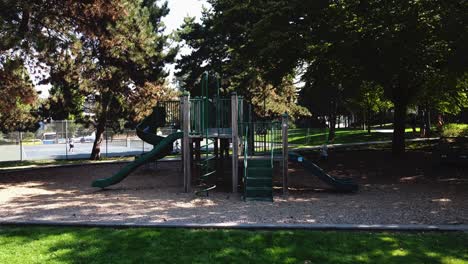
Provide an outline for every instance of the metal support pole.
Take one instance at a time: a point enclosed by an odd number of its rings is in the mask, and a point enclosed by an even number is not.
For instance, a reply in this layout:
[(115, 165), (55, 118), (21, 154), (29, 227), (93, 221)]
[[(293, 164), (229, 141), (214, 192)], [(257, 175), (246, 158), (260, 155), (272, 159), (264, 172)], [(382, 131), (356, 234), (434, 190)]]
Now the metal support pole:
[(66, 158), (68, 161), (68, 146), (69, 142), (68, 137), (68, 124), (66, 119), (65, 122), (65, 146)]
[(282, 146), (283, 162), (282, 166), (283, 172), (282, 170), (283, 182), (283, 195), (288, 195), (288, 116), (286, 112), (282, 117)]
[(183, 134), (184, 132), (182, 145), (183, 153), (183, 160), (184, 182), (184, 192), (191, 192), (191, 165), (190, 144), (190, 140), (189, 136), (190, 128), (190, 104), (189, 95), (185, 95), (181, 98), (182, 102), (181, 102), (183, 113)]
[(22, 133), (23, 132), (19, 131), (19, 138), (20, 154), (20, 161), (23, 161), (23, 153), (22, 138)]
[[(108, 129), (107, 124), (105, 128), (105, 132), (106, 148), (106, 158), (110, 157), (109, 156), (108, 153)], [(144, 153), (144, 149), (143, 147), (143, 151)]]
[(233, 93), (231, 97), (231, 112), (232, 142), (232, 192), (237, 194), (238, 180), (238, 139), (238, 97), (236, 93)]

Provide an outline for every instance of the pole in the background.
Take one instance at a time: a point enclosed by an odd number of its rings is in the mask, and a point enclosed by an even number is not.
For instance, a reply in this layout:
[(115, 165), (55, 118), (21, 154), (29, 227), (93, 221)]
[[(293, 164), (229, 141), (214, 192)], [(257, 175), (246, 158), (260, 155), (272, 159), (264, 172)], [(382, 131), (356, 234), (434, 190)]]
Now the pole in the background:
[(69, 143), (72, 144), (71, 138), (69, 142), (68, 135), (68, 127), (67, 120), (65, 120), (65, 146), (66, 158), (68, 161), (68, 145)]
[(23, 161), (23, 153), (22, 138), (22, 133), (23, 132), (19, 131), (19, 138), (20, 154), (20, 161)]
[(232, 192), (237, 194), (238, 180), (238, 139), (238, 97), (236, 93), (233, 93), (231, 97), (231, 113), (232, 119), (231, 117), (232, 137)]
[(282, 170), (283, 182), (283, 194), (286, 195), (288, 194), (288, 117), (287, 113), (284, 113), (282, 117), (282, 142), (283, 162), (282, 166), (283, 172)]
[(142, 154), (144, 154), (144, 145), (145, 141), (143, 139), (142, 141)]
[(183, 114), (183, 140), (182, 144), (183, 156), (183, 160), (184, 182), (184, 192), (191, 192), (191, 169), (190, 140), (189, 136), (190, 128), (190, 104), (189, 95), (185, 94), (181, 99), (182, 110)]
[(104, 130), (105, 140), (106, 154), (106, 158), (110, 157), (108, 155), (108, 130), (107, 123), (106, 121), (105, 132)]

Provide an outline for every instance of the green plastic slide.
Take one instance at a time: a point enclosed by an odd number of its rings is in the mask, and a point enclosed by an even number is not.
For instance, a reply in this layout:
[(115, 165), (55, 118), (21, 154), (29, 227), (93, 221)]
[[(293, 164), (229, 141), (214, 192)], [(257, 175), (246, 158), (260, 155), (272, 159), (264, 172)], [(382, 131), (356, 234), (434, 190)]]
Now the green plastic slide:
[(163, 137), (156, 135), (156, 131), (157, 127), (163, 124), (165, 119), (165, 113), (164, 108), (155, 107), (151, 115), (144, 119), (137, 127), (137, 135), (144, 141), (155, 146), (153, 150), (141, 156), (131, 163), (127, 165), (114, 175), (108, 178), (94, 180), (91, 186), (95, 187), (104, 188), (119, 183), (124, 179), (132, 172), (140, 166), (148, 162), (162, 158), (170, 153), (174, 142), (183, 137), (183, 132), (172, 133), (166, 137)]
[(340, 179), (332, 176), (328, 174), (324, 171), (317, 165), (298, 154), (290, 151), (289, 156), (289, 161), (291, 161), (302, 165), (305, 170), (316, 176), (321, 180), (338, 191), (347, 192), (358, 192), (358, 185), (351, 180), (353, 179)]
[(92, 186), (95, 187), (104, 188), (116, 184), (120, 182), (124, 179), (132, 172), (140, 166), (148, 162), (153, 160), (162, 152), (169, 147), (172, 147), (173, 142), (183, 137), (183, 132), (178, 132), (171, 134), (163, 139), (160, 143), (153, 148), (153, 150), (143, 155), (131, 163), (126, 166), (117, 173), (111, 177), (102, 179), (98, 179), (92, 182)]

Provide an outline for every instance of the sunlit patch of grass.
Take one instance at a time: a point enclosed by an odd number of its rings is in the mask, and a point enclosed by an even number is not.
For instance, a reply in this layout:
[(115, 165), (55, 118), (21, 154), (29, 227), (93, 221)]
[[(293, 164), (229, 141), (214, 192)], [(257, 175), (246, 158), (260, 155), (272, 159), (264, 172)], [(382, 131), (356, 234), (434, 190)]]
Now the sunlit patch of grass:
[[(387, 141), (392, 140), (392, 133), (384, 133), (373, 130), (369, 134), (366, 130), (356, 129), (352, 129), (345, 128), (341, 129), (336, 129), (336, 136), (334, 142), (328, 142), (330, 144), (336, 144), (357, 143), (375, 141)], [(327, 141), (328, 135), (328, 129), (316, 129), (298, 128), (296, 129), (290, 129), (288, 132), (288, 140), (289, 144), (293, 144), (301, 146), (313, 146), (325, 144)], [(405, 137), (409, 139), (417, 137), (418, 133), (414, 134), (411, 128), (406, 129), (406, 133)]]
[(384, 236), (380, 237), (381, 242), (382, 241), (396, 243), (396, 239), (393, 237), (387, 236)]
[(442, 136), (445, 137), (468, 137), (468, 124), (459, 124), (454, 123), (450, 124), (447, 124), (443, 126)]
[(395, 249), (397, 250), (393, 250), (391, 253), (392, 256), (405, 256), (409, 254), (409, 252), (405, 250), (401, 249)]

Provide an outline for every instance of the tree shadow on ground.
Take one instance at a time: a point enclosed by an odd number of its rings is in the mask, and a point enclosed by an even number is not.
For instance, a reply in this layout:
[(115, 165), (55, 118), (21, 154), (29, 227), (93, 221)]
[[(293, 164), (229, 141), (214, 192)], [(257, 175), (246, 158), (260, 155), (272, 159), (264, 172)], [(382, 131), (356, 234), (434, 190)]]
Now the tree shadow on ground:
[[(419, 233), (368, 233), (346, 232), (288, 231), (251, 231), (217, 230), (159, 229), (136, 228), (131, 229), (91, 228), (34, 228), (0, 228), (0, 239), (2, 246), (0, 250), (0, 259), (12, 261), (17, 260), (13, 254), (24, 263), (31, 260), (52, 263), (336, 263), (340, 264), (355, 263), (466, 263), (468, 252), (466, 246), (468, 242), (468, 235), (461, 233), (442, 234), (438, 233), (423, 234)], [(16, 252), (7, 252), (15, 249), (19, 250)]]

